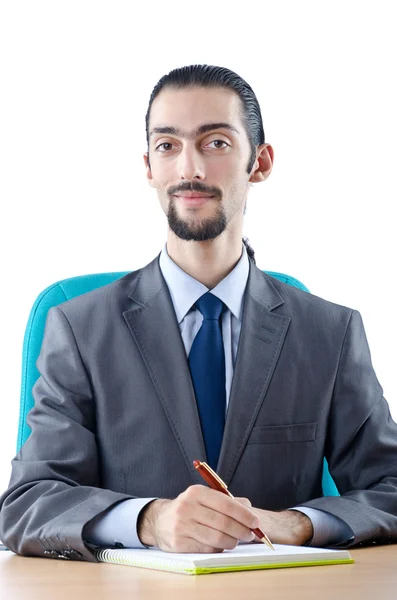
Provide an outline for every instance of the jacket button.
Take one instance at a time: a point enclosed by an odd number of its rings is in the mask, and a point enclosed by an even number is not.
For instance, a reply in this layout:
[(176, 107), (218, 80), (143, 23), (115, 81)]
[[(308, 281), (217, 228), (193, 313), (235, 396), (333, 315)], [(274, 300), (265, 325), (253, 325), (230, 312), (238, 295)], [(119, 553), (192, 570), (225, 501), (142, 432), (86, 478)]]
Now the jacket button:
[(64, 553), (65, 557), (75, 559), (82, 557), (82, 554), (74, 549), (68, 549), (64, 551)]

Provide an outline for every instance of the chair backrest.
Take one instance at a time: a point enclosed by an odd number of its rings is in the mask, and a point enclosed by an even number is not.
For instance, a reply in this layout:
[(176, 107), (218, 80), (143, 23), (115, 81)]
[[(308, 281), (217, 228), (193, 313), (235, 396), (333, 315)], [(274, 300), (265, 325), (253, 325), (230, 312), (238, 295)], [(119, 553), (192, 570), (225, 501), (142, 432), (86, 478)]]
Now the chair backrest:
[[(108, 284), (126, 275), (129, 272), (111, 272), (78, 276), (62, 280), (51, 285), (42, 291), (37, 298), (31, 310), (24, 337), (22, 363), (22, 375), (19, 422), (17, 442), (17, 453), (29, 436), (31, 431), (26, 421), (27, 413), (33, 408), (34, 402), (32, 391), (33, 386), (39, 377), (39, 373), (36, 366), (36, 362), (41, 348), (47, 314), (50, 308), (78, 296)], [(323, 482), (323, 495), (339, 495), (337, 488), (329, 472), (327, 463), (324, 458)], [(269, 275), (283, 282), (307, 292), (310, 292), (300, 281), (288, 275), (271, 271), (264, 271)]]

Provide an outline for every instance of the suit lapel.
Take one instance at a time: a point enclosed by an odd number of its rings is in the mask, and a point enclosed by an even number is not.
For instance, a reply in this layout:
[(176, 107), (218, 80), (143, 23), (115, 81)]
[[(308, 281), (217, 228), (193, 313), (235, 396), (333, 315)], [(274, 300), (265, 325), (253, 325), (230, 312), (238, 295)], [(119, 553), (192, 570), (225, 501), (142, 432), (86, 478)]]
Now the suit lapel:
[(283, 304), (283, 300), (267, 276), (251, 262), (245, 297), (242, 325), (228, 408), (224, 434), (217, 471), (221, 478), (229, 485), (264, 399), (283, 345), (290, 321), (288, 316), (272, 313), (273, 309)]
[(195, 459), (206, 460), (205, 450), (192, 382), (183, 342), (170, 295), (156, 258), (155, 260), (142, 270), (129, 295), (135, 304), (132, 309), (125, 311), (123, 315), (145, 364), (191, 475), (194, 483), (203, 483), (192, 463)]
[[(191, 377), (183, 342), (170, 295), (156, 259), (141, 271), (128, 295), (135, 305), (123, 313), (124, 317), (145, 364), (186, 463), (194, 483), (203, 483), (193, 465), (193, 460), (207, 460)], [(250, 262), (250, 271), (245, 296), (242, 325), (221, 451), (217, 471), (228, 485), (231, 480), (263, 402), (283, 345), (290, 321), (289, 317), (271, 312), (284, 301), (266, 275)]]

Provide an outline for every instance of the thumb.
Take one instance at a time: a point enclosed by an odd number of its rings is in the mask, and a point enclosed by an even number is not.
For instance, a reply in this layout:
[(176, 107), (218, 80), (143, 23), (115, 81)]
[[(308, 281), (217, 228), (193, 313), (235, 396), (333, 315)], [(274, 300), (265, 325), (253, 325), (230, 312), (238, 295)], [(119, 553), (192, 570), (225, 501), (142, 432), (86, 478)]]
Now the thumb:
[(247, 507), (252, 507), (252, 505), (249, 499), (244, 497), (235, 497), (235, 501), (236, 500), (241, 504)]

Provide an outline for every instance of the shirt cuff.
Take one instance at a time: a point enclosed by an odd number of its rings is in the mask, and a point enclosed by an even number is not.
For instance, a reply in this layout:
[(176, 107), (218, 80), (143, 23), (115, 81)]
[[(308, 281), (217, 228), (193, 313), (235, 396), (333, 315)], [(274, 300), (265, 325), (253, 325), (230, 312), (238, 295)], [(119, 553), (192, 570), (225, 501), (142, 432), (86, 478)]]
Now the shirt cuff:
[(313, 538), (305, 545), (313, 547), (322, 547), (333, 546), (351, 541), (354, 537), (353, 532), (346, 522), (332, 514), (316, 509), (301, 506), (290, 509), (301, 512), (310, 518), (313, 528)]
[(147, 548), (141, 542), (138, 536), (137, 529), (138, 518), (141, 511), (146, 505), (158, 498), (137, 498), (125, 500), (112, 507), (107, 511), (99, 515), (90, 521), (84, 526), (83, 533), (83, 540), (98, 547), (108, 547)]

